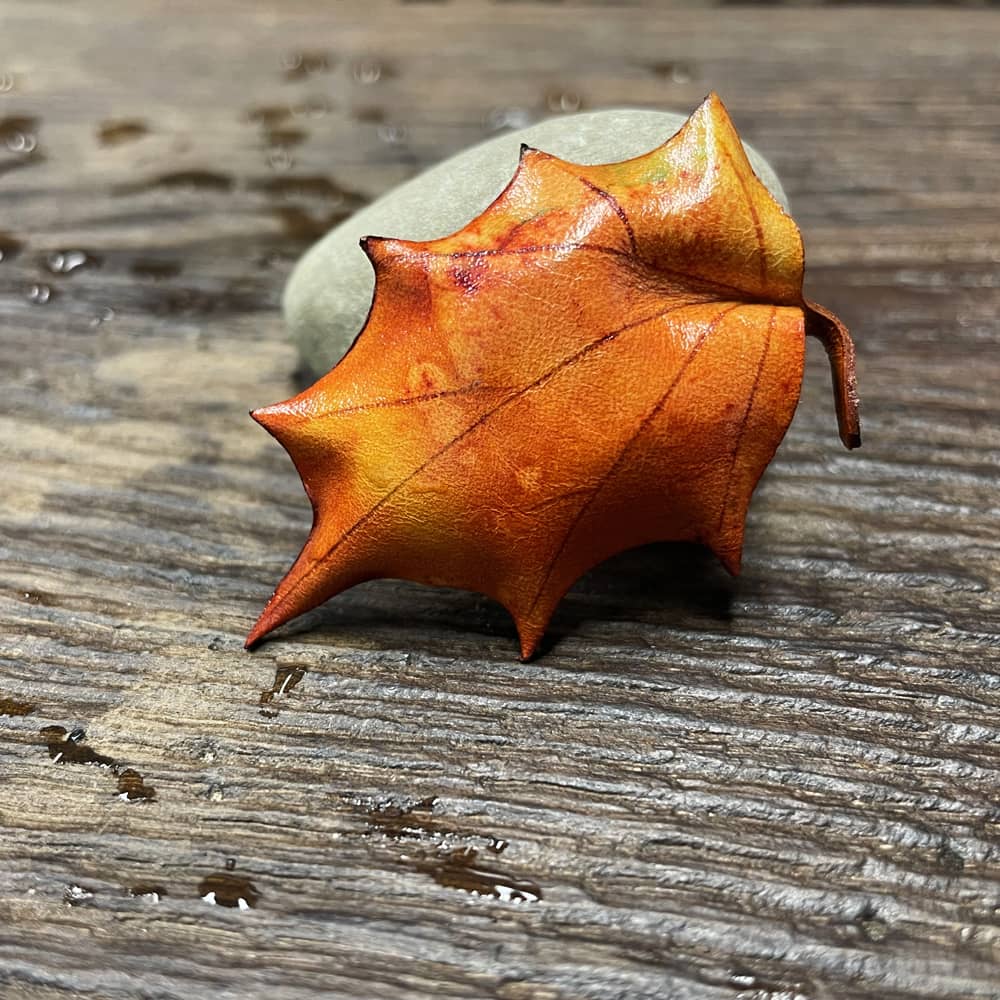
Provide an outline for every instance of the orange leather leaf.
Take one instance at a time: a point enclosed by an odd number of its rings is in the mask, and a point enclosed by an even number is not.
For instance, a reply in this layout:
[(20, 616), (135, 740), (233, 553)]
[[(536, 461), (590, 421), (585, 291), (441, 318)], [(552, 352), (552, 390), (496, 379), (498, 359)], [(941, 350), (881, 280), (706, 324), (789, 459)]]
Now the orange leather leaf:
[(533, 653), (562, 595), (584, 571), (623, 549), (658, 540), (688, 540), (707, 544), (731, 572), (738, 572), (748, 500), (792, 419), (802, 383), (805, 332), (821, 337), (830, 355), (842, 438), (849, 448), (860, 444), (850, 336), (834, 316), (802, 298), (803, 254), (799, 230), (754, 174), (722, 103), (711, 94), (675, 136), (646, 155), (616, 164), (582, 167), (526, 147), (509, 187), (477, 218), (450, 237), (424, 242), (369, 238), (362, 242), (377, 275), (368, 321), (348, 354), (328, 374), (299, 396), (251, 414), (289, 451), (314, 508), (309, 539), (247, 638), (250, 647), (273, 629), (357, 583), (384, 576), (476, 590), (501, 602), (515, 618), (525, 659)]

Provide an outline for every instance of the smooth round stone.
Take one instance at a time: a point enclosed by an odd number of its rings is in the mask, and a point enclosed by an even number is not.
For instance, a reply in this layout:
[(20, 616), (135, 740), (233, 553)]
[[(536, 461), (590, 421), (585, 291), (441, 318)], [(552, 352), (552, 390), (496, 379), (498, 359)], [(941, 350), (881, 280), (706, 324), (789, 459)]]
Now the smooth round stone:
[[(635, 109), (613, 109), (556, 117), (472, 146), (396, 187), (331, 230), (304, 255), (293, 270), (284, 291), (283, 306), (290, 333), (306, 366), (318, 375), (326, 372), (344, 355), (362, 327), (370, 305), (374, 284), (373, 268), (358, 243), (368, 235), (413, 240), (437, 239), (455, 232), (483, 211), (505, 187), (516, 169), (522, 143), (579, 164), (595, 164), (615, 162), (638, 156), (662, 144), (685, 123), (687, 116), (675, 113)], [(745, 147), (754, 171), (787, 211), (788, 203), (779, 181), (767, 161), (750, 146)]]

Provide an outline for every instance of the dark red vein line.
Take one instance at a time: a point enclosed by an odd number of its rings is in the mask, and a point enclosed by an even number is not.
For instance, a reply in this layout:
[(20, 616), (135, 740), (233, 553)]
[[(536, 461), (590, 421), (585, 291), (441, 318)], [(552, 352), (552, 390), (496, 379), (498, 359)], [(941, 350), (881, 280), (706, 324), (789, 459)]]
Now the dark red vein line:
[[(597, 244), (577, 243), (560, 243), (558, 244), (542, 244), (503, 249), (493, 248), (439, 253), (427, 250), (407, 250), (408, 255), (438, 258), (497, 257), (569, 250), (579, 250), (596, 252), (631, 260), (635, 259), (632, 253), (612, 247)], [(760, 296), (738, 286), (728, 284), (694, 274), (664, 267), (658, 264), (655, 269), (656, 273), (695, 284), (705, 286), (726, 293), (731, 293), (746, 303), (760, 303)]]
[(740, 304), (734, 304), (718, 313), (698, 339), (685, 358), (683, 363), (666, 389), (620, 450), (614, 462), (605, 472), (580, 508), (569, 526), (557, 551), (549, 562), (528, 613), (530, 615), (538, 605), (544, 590), (577, 527), (605, 487), (617, 473), (634, 443), (663, 409), (670, 397), (709, 336), (716, 330), (726, 315), (738, 308)]
[(614, 211), (626, 229), (632, 253), (637, 253), (637, 243), (634, 230), (630, 221), (622, 206), (612, 194), (584, 177), (578, 175), (574, 175), (586, 186), (606, 201)]
[(762, 376), (771, 343), (777, 310), (774, 306), (770, 315), (764, 348), (759, 359), (754, 380), (748, 399), (747, 404), (741, 419), (726, 480), (726, 491), (720, 512), (717, 532), (721, 531), (732, 494), (733, 486), (733, 475), (737, 462), (744, 435), (748, 425), (752, 409)]
[(739, 182), (744, 195), (747, 207), (755, 228), (758, 245), (759, 257), (759, 276), (762, 288), (766, 285), (767, 275), (767, 264), (763, 229), (750, 192), (743, 174), (736, 166), (728, 151), (722, 150)]
[(566, 250), (588, 250), (623, 257), (630, 256), (627, 252), (617, 248), (596, 244), (566, 242), (549, 244), (535, 244), (512, 248), (508, 247), (488, 248), (440, 253), (432, 251), (411, 251), (415, 254), (427, 256), (452, 258), (508, 256), (523, 255), (540, 252), (556, 252)]
[(421, 474), (438, 459), (501, 411), (534, 389), (541, 387), (565, 369), (595, 350), (614, 340), (622, 334), (685, 308), (702, 304), (683, 303), (650, 315), (606, 333), (564, 359), (527, 385), (521, 388), (479, 417), (462, 432), (450, 440), (381, 498), (331, 545), (314, 563), (308, 572), (301, 577), (283, 597), (280, 603), (286, 603), (325, 562), (329, 560), (338, 549), (415, 478)]
[(314, 413), (311, 417), (324, 417), (363, 413), (383, 409), (407, 406), (472, 393), (504, 390), (510, 388), (502, 386), (489, 386), (478, 383), (473, 383), (464, 387), (437, 391), (416, 396), (406, 397), (377, 401), (338, 408), (325, 408)]

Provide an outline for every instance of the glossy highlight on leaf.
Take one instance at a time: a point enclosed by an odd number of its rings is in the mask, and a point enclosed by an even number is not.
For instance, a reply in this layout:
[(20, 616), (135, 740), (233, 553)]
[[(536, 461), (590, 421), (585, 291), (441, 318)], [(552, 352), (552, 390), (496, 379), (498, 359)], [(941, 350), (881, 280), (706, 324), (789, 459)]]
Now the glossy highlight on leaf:
[(504, 604), (517, 623), (523, 659), (532, 656), (558, 603), (579, 576), (611, 555), (646, 542), (680, 540), (704, 543), (732, 573), (738, 572), (749, 498), (791, 421), (801, 389), (806, 332), (820, 337), (829, 352), (841, 438), (849, 449), (860, 444), (852, 339), (834, 315), (802, 298), (803, 252), (799, 230), (755, 175), (720, 99), (710, 95), (676, 135), (648, 154), (619, 163), (582, 167), (527, 147), (508, 186), (482, 214), (453, 235), (424, 243), (371, 237), (361, 243), (376, 272), (376, 287), (367, 322), (346, 357), (301, 395), (251, 414), (289, 451), (314, 509), (313, 527), (299, 556), (247, 637), (248, 648), (285, 622), (366, 579), (392, 577), (479, 591)]

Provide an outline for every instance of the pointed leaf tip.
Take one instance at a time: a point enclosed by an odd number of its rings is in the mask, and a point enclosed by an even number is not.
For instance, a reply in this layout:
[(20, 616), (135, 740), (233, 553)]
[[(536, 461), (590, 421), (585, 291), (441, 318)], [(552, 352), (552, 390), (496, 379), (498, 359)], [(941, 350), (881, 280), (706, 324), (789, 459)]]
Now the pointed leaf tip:
[(250, 418), (266, 429), (269, 429), (269, 423), (270, 415), (268, 407), (262, 407), (249, 410)]
[(689, 116), (688, 122), (701, 115), (711, 114), (713, 111), (720, 112), (724, 117), (729, 118), (728, 112), (725, 107), (718, 94), (714, 90), (709, 92), (692, 112)]
[(377, 246), (378, 238), (370, 235), (366, 235), (359, 240), (359, 246), (372, 263), (376, 264)]
[(280, 403), (269, 406), (258, 408), (250, 411), (250, 417), (273, 436), (277, 437), (282, 429), (287, 426), (289, 415), (284, 405)]
[(390, 238), (369, 235), (362, 238), (358, 244), (369, 259), (373, 266), (377, 268), (380, 264), (388, 260), (391, 255), (390, 248), (396, 242)]
[(387, 237), (368, 235), (361, 242), (361, 247), (375, 268), (390, 262), (397, 263), (412, 257), (412, 244), (408, 241)]
[(276, 605), (277, 593), (275, 593), (266, 605), (248, 634), (243, 647), (249, 650), (259, 645), (269, 634), (292, 618), (295, 614), (283, 613)]
[(265, 633), (258, 625), (255, 625), (248, 634), (244, 643), (244, 649), (251, 651), (260, 643)]
[(523, 663), (528, 663), (534, 659), (538, 651), (541, 635), (527, 636), (519, 638), (519, 660)]
[(245, 639), (244, 648), (250, 650), (256, 647), (272, 629), (267, 620), (269, 616), (268, 613), (269, 605), (264, 608)]

